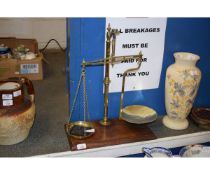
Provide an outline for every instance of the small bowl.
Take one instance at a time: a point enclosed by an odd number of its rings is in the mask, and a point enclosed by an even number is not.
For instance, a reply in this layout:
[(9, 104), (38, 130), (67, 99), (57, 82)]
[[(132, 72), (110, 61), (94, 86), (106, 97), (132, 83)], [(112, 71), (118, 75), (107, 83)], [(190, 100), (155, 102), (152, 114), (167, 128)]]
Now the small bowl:
[(144, 146), (143, 151), (145, 153), (145, 157), (151, 157), (149, 158), (156, 157), (166, 157), (164, 158), (169, 157), (173, 157), (173, 156), (172, 152), (168, 149), (161, 147), (145, 148)]
[(5, 52), (9, 50), (9, 48), (7, 47), (0, 47), (0, 52)]
[(28, 52), (25, 56), (26, 61), (27, 60), (31, 60), (36, 58), (36, 55), (32, 52)]

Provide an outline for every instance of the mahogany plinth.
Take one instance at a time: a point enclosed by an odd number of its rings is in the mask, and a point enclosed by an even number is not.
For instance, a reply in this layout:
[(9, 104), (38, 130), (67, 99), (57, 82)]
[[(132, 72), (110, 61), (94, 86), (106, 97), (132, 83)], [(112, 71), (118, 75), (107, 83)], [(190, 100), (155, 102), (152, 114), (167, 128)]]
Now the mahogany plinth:
[(116, 119), (112, 119), (111, 121), (111, 125), (107, 126), (103, 126), (97, 121), (92, 122), (95, 129), (95, 134), (92, 136), (88, 138), (84, 139), (76, 139), (67, 135), (71, 151), (75, 151), (79, 149), (76, 147), (80, 144), (86, 144), (86, 148), (84, 149), (88, 149), (102, 147), (114, 145), (124, 144), (129, 143), (143, 141), (156, 139), (156, 137), (154, 134), (146, 124), (141, 125), (128, 123), (122, 120)]

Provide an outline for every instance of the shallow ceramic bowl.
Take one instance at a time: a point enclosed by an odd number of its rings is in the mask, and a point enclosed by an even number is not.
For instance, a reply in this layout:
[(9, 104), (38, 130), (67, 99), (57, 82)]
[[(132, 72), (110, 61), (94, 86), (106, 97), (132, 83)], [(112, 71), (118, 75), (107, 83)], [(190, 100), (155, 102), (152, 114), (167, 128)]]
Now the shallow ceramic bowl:
[(181, 149), (179, 153), (180, 157), (210, 157), (210, 148), (209, 146), (197, 145), (189, 145), (191, 146), (187, 146)]
[(193, 108), (190, 116), (193, 121), (200, 127), (206, 129), (208, 129), (209, 131), (210, 127), (210, 109), (208, 108)]
[(144, 146), (143, 151), (145, 153), (145, 157), (152, 157), (150, 158), (155, 157), (167, 157), (165, 158), (169, 157), (173, 157), (173, 155), (171, 151), (170, 150), (163, 147), (160, 147), (146, 148)]
[(122, 114), (122, 119), (130, 123), (140, 124), (152, 122), (156, 120), (157, 118), (157, 112), (152, 109), (146, 106), (138, 105), (130, 105), (132, 106), (128, 106), (124, 108), (123, 107)]

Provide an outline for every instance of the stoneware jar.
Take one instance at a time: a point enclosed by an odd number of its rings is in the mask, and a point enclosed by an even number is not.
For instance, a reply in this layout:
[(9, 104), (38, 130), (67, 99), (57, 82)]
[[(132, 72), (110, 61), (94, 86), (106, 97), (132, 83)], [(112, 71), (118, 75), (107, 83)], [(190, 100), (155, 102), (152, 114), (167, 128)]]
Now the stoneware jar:
[[(35, 113), (34, 94), (34, 90), (32, 82), (26, 78), (12, 78), (7, 80), (1, 81), (0, 82), (0, 145), (10, 145), (18, 143), (26, 139), (33, 124)], [(26, 85), (28, 93), (28, 99), (24, 94), (24, 88)]]
[(169, 66), (166, 73), (165, 90), (165, 103), (167, 115), (163, 118), (163, 124), (167, 127), (171, 129), (178, 130), (182, 130), (187, 128), (189, 124), (186, 118), (189, 114), (191, 110), (194, 101), (198, 90), (201, 78), (201, 74), (200, 70), (196, 67), (196, 63), (200, 58), (199, 56), (191, 53), (185, 52), (178, 52), (174, 53), (175, 63)]

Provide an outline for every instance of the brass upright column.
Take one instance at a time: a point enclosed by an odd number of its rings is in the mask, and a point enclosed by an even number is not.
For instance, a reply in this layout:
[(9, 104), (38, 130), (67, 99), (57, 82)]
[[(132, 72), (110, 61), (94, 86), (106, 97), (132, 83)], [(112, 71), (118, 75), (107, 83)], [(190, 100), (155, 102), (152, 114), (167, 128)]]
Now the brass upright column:
[(103, 118), (100, 122), (101, 124), (105, 126), (110, 125), (110, 121), (108, 119), (108, 99), (109, 87), (110, 81), (109, 74), (110, 58), (110, 53), (111, 43), (112, 33), (110, 25), (108, 25), (106, 36), (106, 51), (105, 66), (105, 70), (104, 87), (104, 114)]

